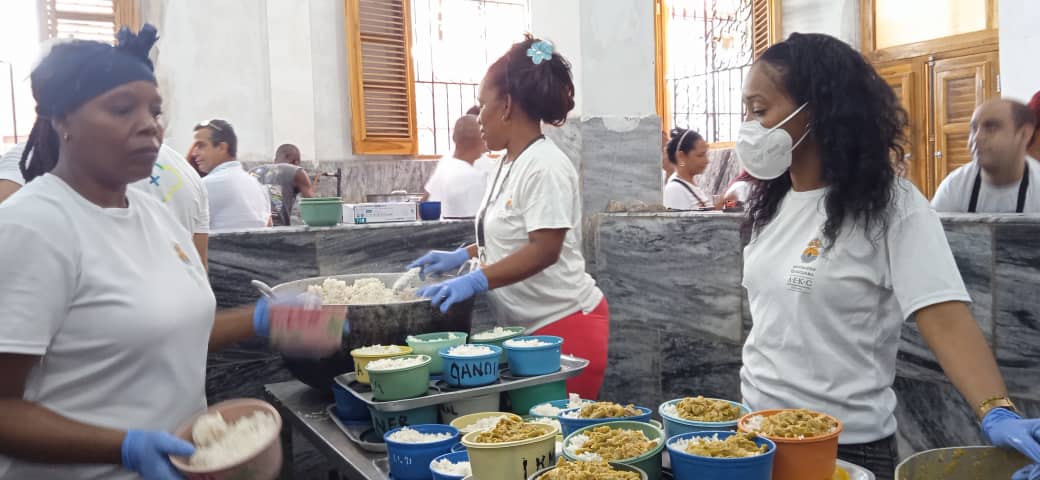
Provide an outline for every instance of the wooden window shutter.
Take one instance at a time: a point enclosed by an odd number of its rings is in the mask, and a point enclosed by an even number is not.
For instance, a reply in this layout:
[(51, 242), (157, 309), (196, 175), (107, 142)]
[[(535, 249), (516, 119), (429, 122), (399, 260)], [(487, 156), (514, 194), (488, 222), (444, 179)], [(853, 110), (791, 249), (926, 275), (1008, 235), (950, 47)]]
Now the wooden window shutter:
[(354, 154), (391, 154), (414, 155), (418, 149), (416, 118), (414, 103), (414, 75), (410, 49), (411, 39), (410, 0), (347, 0), (348, 47), (353, 144)]
[(781, 39), (782, 32), (780, 16), (780, 0), (750, 0), (752, 5), (752, 37), (753, 57), (756, 59), (770, 46)]
[(135, 30), (139, 28), (137, 0), (39, 0), (40, 4), (41, 37), (45, 39), (54, 38), (71, 38), (100, 41), (110, 43), (114, 42), (116, 31), (123, 26), (128, 26)]

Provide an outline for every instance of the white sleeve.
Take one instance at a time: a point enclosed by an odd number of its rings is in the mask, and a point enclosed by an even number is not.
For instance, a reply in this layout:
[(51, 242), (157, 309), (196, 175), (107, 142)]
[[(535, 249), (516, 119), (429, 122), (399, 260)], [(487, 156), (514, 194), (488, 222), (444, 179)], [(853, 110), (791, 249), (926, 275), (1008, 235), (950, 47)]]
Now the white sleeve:
[(548, 229), (572, 229), (575, 224), (575, 197), (578, 193), (575, 185), (570, 180), (564, 171), (553, 169), (543, 169), (534, 172), (519, 189), (522, 196), (521, 213), (528, 233), (539, 230)]
[(5, 221), (0, 223), (0, 250), (3, 254), (3, 259), (0, 263), (0, 303), (3, 307), (0, 317), (0, 352), (40, 356), (45, 353), (53, 337), (64, 322), (75, 291), (75, 280), (78, 276), (77, 266), (72, 253), (68, 249), (57, 248), (45, 234), (23, 224)]
[(892, 287), (905, 319), (909, 319), (916, 311), (928, 306), (951, 301), (971, 302), (937, 213), (923, 206), (903, 217), (896, 219), (890, 225), (886, 236)]
[(24, 151), (24, 145), (18, 144), (3, 154), (0, 158), (0, 180), (7, 180), (16, 183), (20, 185), (24, 185), (24, 178), (19, 166), (21, 156)]
[(951, 186), (954, 176), (947, 176), (940, 184), (930, 204), (934, 210), (940, 212), (964, 212), (963, 207), (959, 205), (960, 201), (959, 197)]
[(676, 182), (668, 181), (664, 188), (663, 197), (663, 204), (666, 208), (676, 210), (689, 210), (694, 208), (689, 193), (683, 186)]
[(207, 187), (200, 179), (199, 184), (199, 196), (196, 200), (197, 204), (197, 214), (195, 224), (195, 228), (193, 234), (208, 234), (210, 231), (210, 211)]
[(425, 191), (430, 194), (430, 200), (433, 201), (440, 200), (442, 197), (444, 192), (441, 191), (441, 178), (443, 170), (440, 163), (438, 163), (430, 177), (424, 186)]

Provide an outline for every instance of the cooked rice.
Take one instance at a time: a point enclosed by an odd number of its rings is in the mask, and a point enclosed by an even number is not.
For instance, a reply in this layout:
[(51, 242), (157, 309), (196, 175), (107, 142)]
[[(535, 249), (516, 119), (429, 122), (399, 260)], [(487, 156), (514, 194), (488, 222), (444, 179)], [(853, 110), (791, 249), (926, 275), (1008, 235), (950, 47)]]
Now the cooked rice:
[(620, 428), (613, 428), (605, 425), (592, 428), (570, 438), (569, 442), (565, 447), (567, 454), (582, 461), (618, 461), (638, 457), (654, 449), (658, 444), (659, 440), (650, 440), (643, 431)]
[(694, 437), (687, 439), (681, 439), (671, 443), (669, 447), (697, 456), (713, 458), (743, 458), (761, 455), (768, 451), (768, 445), (757, 445), (753, 440), (754, 436), (744, 433), (736, 433), (723, 440), (716, 434), (711, 437)]
[(615, 470), (608, 462), (569, 462), (560, 458), (555, 468), (540, 477), (540, 479), (545, 480), (640, 480), (641, 476), (637, 472)]
[(473, 474), (469, 462), (465, 461), (454, 463), (447, 459), (441, 459), (431, 463), (431, 468), (439, 473), (447, 475), (464, 476)]
[(454, 436), (449, 433), (423, 433), (412, 429), (408, 427), (402, 427), (401, 429), (389, 435), (388, 439), (395, 442), (402, 443), (430, 443), (449, 439)]
[(250, 415), (242, 417), (228, 424), (219, 412), (206, 414), (200, 417), (193, 426), (192, 437), (197, 449), (188, 462), (194, 467), (213, 469), (238, 462), (258, 453), (273, 438), (277, 437), (278, 429), (276, 418), (266, 411), (259, 410)]
[(733, 404), (722, 400), (708, 399), (701, 396), (684, 398), (678, 402), (666, 404), (662, 408), (662, 413), (669, 416), (685, 420), (705, 422), (731, 422), (740, 418), (740, 408)]
[(387, 355), (391, 355), (403, 353), (405, 351), (403, 347), (395, 345), (381, 345), (377, 344), (375, 345), (367, 346), (356, 349), (352, 352), (357, 355), (372, 356)]
[(786, 410), (769, 416), (755, 415), (748, 419), (746, 426), (750, 431), (770, 437), (796, 439), (810, 438), (834, 433), (837, 429), (837, 423), (830, 417), (821, 413), (813, 412), (806, 409)]
[(476, 356), (494, 355), (495, 353), (489, 346), (466, 344), (452, 347), (448, 350), (447, 354), (453, 356), (459, 356), (463, 357)]
[(381, 359), (370, 362), (364, 367), (368, 372), (386, 370), (394, 370), (421, 365), (427, 361), (419, 356), (414, 356), (412, 357), (394, 357)]
[(479, 333), (472, 336), (473, 339), (478, 340), (492, 340), (516, 334), (516, 332), (512, 330), (507, 330), (502, 327), (495, 327), (494, 329)]
[(415, 300), (416, 296), (415, 289), (404, 289), (396, 294), (380, 280), (375, 278), (365, 278), (356, 280), (351, 286), (345, 281), (334, 278), (327, 278), (319, 285), (309, 285), (306, 293), (320, 296), (324, 305), (364, 305), (394, 303)]

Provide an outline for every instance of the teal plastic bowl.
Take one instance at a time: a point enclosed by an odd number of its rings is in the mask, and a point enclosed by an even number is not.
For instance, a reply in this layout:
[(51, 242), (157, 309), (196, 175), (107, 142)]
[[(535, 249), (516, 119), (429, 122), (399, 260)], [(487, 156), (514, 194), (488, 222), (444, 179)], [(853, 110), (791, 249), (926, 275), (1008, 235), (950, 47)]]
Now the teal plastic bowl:
[[(414, 354), (424, 354), (431, 357), (430, 370), (430, 375), (440, 375), (443, 371), (443, 360), (438, 353), (442, 348), (458, 346), (466, 343), (468, 334), (464, 332), (437, 332), (410, 336), (406, 338), (406, 344), (411, 347)], [(456, 338), (448, 338), (452, 336)]]
[(337, 225), (342, 219), (343, 213), (342, 202), (338, 200), (334, 202), (301, 202), (299, 208), (301, 216), (306, 224), (313, 227), (324, 227)]
[(567, 417), (566, 414), (582, 410), (579, 408), (565, 410), (559, 415), (558, 420), (560, 421), (564, 436), (568, 436), (580, 429), (583, 429), (592, 426), (607, 423), (611, 423), (619, 421), (626, 421), (639, 422), (649, 424), (652, 411), (648, 408), (639, 406), (634, 407), (641, 412), (639, 415), (626, 417), (600, 418), (581, 418)]
[(565, 436), (564, 444), (564, 457), (571, 461), (580, 461), (568, 454), (567, 447), (572, 439), (587, 430), (602, 426), (606, 426), (614, 429), (637, 430), (643, 431), (649, 440), (657, 440), (656, 446), (648, 452), (634, 458), (617, 460), (613, 462), (637, 467), (646, 473), (649, 480), (660, 480), (662, 476), (662, 454), (667, 440), (664, 436), (664, 432), (659, 428), (653, 425), (639, 421), (616, 421), (586, 426), (570, 434)]
[(510, 399), (512, 412), (520, 415), (524, 415), (528, 414), (531, 408), (539, 404), (567, 397), (566, 384), (565, 380), (553, 382), (535, 386), (517, 389), (507, 392)]
[(705, 422), (682, 419), (681, 417), (675, 416), (665, 413), (665, 407), (669, 405), (675, 405), (684, 398), (678, 398), (662, 403), (659, 407), (658, 412), (662, 418), (666, 437), (670, 438), (677, 435), (688, 433), (706, 431), (736, 431), (738, 422), (740, 418), (750, 413), (750, 408), (746, 405), (734, 401), (708, 398), (710, 400), (721, 400), (736, 406), (740, 409), (740, 414), (735, 420), (724, 422)]

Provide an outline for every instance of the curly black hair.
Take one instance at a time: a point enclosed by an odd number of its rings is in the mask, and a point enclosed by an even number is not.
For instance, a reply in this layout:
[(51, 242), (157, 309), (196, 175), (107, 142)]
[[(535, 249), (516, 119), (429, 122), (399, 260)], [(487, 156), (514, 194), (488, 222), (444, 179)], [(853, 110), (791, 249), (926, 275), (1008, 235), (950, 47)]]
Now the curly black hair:
[[(827, 219), (822, 230), (827, 244), (834, 244), (846, 219), (859, 222), (867, 233), (875, 232), (878, 238), (888, 230), (887, 211), (893, 199), (893, 188), (896, 176), (892, 159), (903, 159), (907, 116), (893, 90), (861, 55), (846, 43), (827, 35), (794, 33), (786, 40), (768, 48), (756, 62), (768, 65), (795, 104), (807, 103), (812, 131), (821, 151), (823, 180), (830, 188), (824, 200)], [(755, 231), (760, 231), (774, 218), (780, 204), (792, 185), (790, 175), (783, 175), (776, 179), (760, 182), (752, 195), (749, 207), (748, 220)]]
[(554, 126), (561, 126), (566, 122), (568, 113), (575, 107), (574, 95), (575, 91), (571, 70), (571, 65), (559, 52), (554, 52), (548, 60), (536, 64), (528, 54), (529, 49), (540, 40), (527, 33), (522, 41), (513, 44), (509, 50), (489, 67), (487, 74), (488, 81), (501, 93), (510, 95), (523, 111), (535, 119)]

